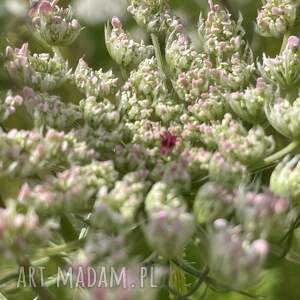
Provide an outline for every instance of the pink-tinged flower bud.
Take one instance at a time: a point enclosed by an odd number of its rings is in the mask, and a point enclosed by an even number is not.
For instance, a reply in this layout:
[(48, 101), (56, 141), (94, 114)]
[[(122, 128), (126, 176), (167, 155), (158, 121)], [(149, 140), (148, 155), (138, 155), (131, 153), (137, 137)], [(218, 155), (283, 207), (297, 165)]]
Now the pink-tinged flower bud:
[(171, 208), (173, 209), (162, 210), (154, 212), (149, 216), (149, 223), (145, 229), (146, 236), (149, 243), (153, 248), (156, 251), (161, 255), (165, 257), (175, 257), (181, 254), (184, 248), (191, 238), (194, 231), (194, 219), (192, 215), (186, 212), (180, 208)]
[(249, 233), (252, 236), (258, 238), (262, 237), (274, 240), (280, 240), (288, 231), (294, 218), (294, 213), (288, 200), (284, 198), (275, 195), (265, 188), (262, 193), (247, 192), (241, 189), (236, 192), (234, 203), (236, 213), (236, 217), (242, 226), (245, 232)]
[(300, 41), (298, 37), (294, 36), (290, 36), (288, 39), (288, 47), (291, 49), (298, 49), (300, 44)]
[(218, 219), (215, 223), (209, 234), (209, 247), (208, 251), (209, 255), (209, 265), (211, 273), (219, 282), (227, 285), (233, 288), (245, 288), (250, 286), (255, 283), (263, 267), (268, 251), (267, 242), (262, 240), (251, 241), (242, 231), (240, 226), (236, 226), (232, 225), (223, 219)]
[(35, 94), (33, 89), (28, 87), (24, 87), (23, 91), (23, 95), (25, 98), (34, 97)]
[(72, 28), (76, 30), (80, 30), (81, 28), (81, 26), (78, 20), (77, 19), (73, 19), (71, 23)]
[(28, 47), (28, 43), (24, 43), (21, 48), (17, 50), (17, 54), (23, 56), (27, 56), (29, 53)]
[(57, 25), (58, 24), (62, 23), (62, 18), (59, 16), (53, 16), (52, 19), (53, 23)]
[[(66, 46), (71, 44), (78, 36), (82, 29), (78, 21), (79, 20), (74, 19), (72, 10), (70, 6), (67, 8), (62, 8), (56, 5), (58, 1), (52, 1), (52, 3), (46, 0), (44, 0), (39, 4), (38, 9), (33, 8), (30, 13), (32, 17), (32, 23), (34, 27), (39, 34), (42, 39), (47, 43), (52, 46)], [(34, 9), (37, 11), (35, 13)]]
[(68, 67), (68, 63), (56, 55), (52, 57), (47, 53), (37, 54), (32, 55), (28, 49), (28, 44), (26, 43), (22, 45), (21, 49), (15, 48), (13, 54), (11, 50), (8, 50), (10, 58), (6, 65), (9, 75), (17, 82), (35, 89), (42, 91), (48, 91), (59, 87), (66, 81), (70, 79), (71, 71)]
[(283, 11), (281, 8), (277, 7), (272, 7), (271, 11), (273, 16), (277, 16), (281, 14)]
[[(212, 8), (213, 12), (219, 12), (220, 10), (220, 5), (216, 4), (217, 5), (212, 5)], [(212, 3), (212, 0), (211, 1)]]
[(222, 218), (215, 220), (214, 223), (214, 227), (217, 229), (222, 229), (226, 228), (226, 227), (228, 223), (228, 221), (224, 219), (220, 219)]
[(297, 6), (296, 1), (286, 0), (277, 1), (271, 0), (265, 0), (263, 6), (259, 12), (257, 18), (257, 23), (256, 28), (257, 32), (263, 36), (272, 37), (280, 37), (289, 31), (293, 26), (295, 22), (297, 15)]
[(21, 106), (23, 103), (23, 98), (19, 95), (15, 95), (15, 97), (10, 90), (9, 90), (6, 95), (0, 95), (0, 123), (3, 122), (10, 117), (10, 115), (14, 114), (16, 111), (17, 107)]
[(39, 14), (43, 13), (42, 14), (51, 12), (53, 9), (53, 7), (49, 1), (45, 0), (43, 0), (38, 6), (38, 14)]
[(80, 59), (74, 75), (75, 83), (79, 90), (81, 90), (87, 97), (92, 96), (98, 98), (102, 98), (115, 96), (116, 91), (118, 86), (118, 78), (114, 75), (112, 71), (104, 72), (100, 69), (96, 71), (89, 67), (83, 59)]
[(121, 29), (122, 28), (122, 24), (119, 18), (115, 16), (113, 17), (112, 18), (111, 23), (113, 27), (113, 28), (117, 29)]
[(256, 81), (256, 88), (264, 88), (266, 85), (266, 83), (264, 79), (260, 77), (260, 79), (259, 77)]
[(251, 245), (252, 249), (257, 252), (260, 256), (265, 257), (268, 253), (269, 249), (269, 245), (268, 244), (265, 240), (259, 239), (260, 240), (255, 240)]

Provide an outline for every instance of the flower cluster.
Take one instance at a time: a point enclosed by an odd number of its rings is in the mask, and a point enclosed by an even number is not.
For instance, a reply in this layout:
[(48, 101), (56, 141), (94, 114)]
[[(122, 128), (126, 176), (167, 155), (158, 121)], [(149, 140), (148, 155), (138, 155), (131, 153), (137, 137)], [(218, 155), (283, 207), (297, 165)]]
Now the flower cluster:
[(106, 46), (108, 50), (110, 55), (116, 62), (118, 64), (125, 67), (132, 66), (130, 67), (135, 67), (141, 62), (145, 59), (154, 56), (154, 49), (152, 45), (147, 46), (142, 40), (140, 43), (136, 42), (130, 38), (128, 34), (124, 30), (121, 22), (118, 17), (113, 17), (111, 22), (112, 28), (108, 24), (105, 30), (105, 34)]
[(200, 187), (195, 198), (194, 203), (193, 211), (198, 222), (201, 224), (209, 223), (222, 217), (227, 217), (233, 210), (233, 193), (228, 190), (221, 185), (213, 182), (209, 182)]
[(300, 57), (300, 41), (298, 37), (294, 36), (290, 36), (287, 43), (286, 47), (281, 54), (278, 55), (274, 58), (269, 58), (264, 55), (262, 64), (258, 64), (258, 68), (262, 76), (269, 82), (275, 85), (279, 85), (283, 88), (287, 88), (292, 86), (298, 83), (300, 79), (300, 69), (299, 65)]
[(138, 25), (145, 27), (149, 32), (156, 32), (167, 31), (171, 32), (180, 24), (180, 20), (172, 14), (169, 8), (168, 0), (129, 0), (128, 12), (133, 16), (136, 21)]
[(298, 206), (299, 197), (300, 193), (299, 186), (299, 156), (292, 157), (294, 158), (287, 157), (281, 162), (277, 166), (273, 172), (271, 176), (270, 183), (270, 187), (273, 192), (278, 195), (289, 198)]
[(297, 139), (300, 134), (300, 121), (299, 117), (300, 101), (300, 96), (296, 100), (285, 98), (277, 97), (273, 101), (266, 103), (266, 113), (269, 123), (279, 132), (284, 136), (290, 139)]
[(3, 256), (8, 260), (23, 259), (25, 255), (36, 250), (35, 246), (40, 245), (46, 245), (48, 239), (51, 235), (50, 228), (51, 228), (50, 224), (41, 224), (39, 217), (31, 207), (26, 211), (21, 212), (17, 204), (14, 200), (10, 200), (5, 208), (0, 208), (0, 235), (1, 239), (0, 244), (0, 249)]
[(22, 188), (18, 198), (20, 202), (29, 203), (41, 214), (47, 214), (54, 215), (68, 212), (87, 211), (93, 206), (98, 190), (102, 187), (108, 188), (113, 185), (119, 174), (115, 171), (111, 162), (103, 162), (93, 162), (89, 165), (82, 166), (74, 166), (60, 173), (58, 173), (56, 177), (50, 177), (46, 179), (44, 183), (31, 187), (26, 183)]
[(71, 128), (77, 120), (81, 119), (81, 116), (77, 106), (69, 103), (65, 103), (61, 101), (60, 97), (50, 95), (46, 93), (38, 93), (34, 92), (31, 88), (24, 88), (22, 92), (22, 97), (24, 105), (28, 113), (33, 120), (34, 125), (36, 128), (40, 128), (44, 126), (48, 126), (55, 129), (60, 130)]
[(46, 0), (42, 0), (30, 11), (30, 15), (32, 18), (32, 24), (34, 28), (40, 36), (47, 44), (57, 46), (68, 46), (77, 38), (79, 34), (82, 29), (80, 24), (78, 20), (73, 17), (72, 7), (63, 8), (55, 4), (60, 0), (55, 0), (50, 3), (50, 2)]
[(241, 226), (232, 226), (224, 219), (218, 219), (214, 222), (212, 231), (209, 238), (209, 264), (212, 270), (212, 272), (220, 282), (227, 284), (233, 285), (237, 288), (248, 286), (252, 284), (257, 280), (263, 264), (268, 253), (268, 243), (262, 239), (254, 240), (253, 242), (249, 241), (241, 231)]
[(70, 75), (71, 73), (68, 66), (68, 63), (55, 54), (52, 58), (48, 53), (36, 54), (31, 55), (28, 49), (28, 44), (23, 44), (21, 48), (12, 49), (9, 45), (6, 49), (6, 57), (8, 61), (6, 65), (9, 74), (17, 83), (30, 86), (35, 89), (43, 91), (50, 91), (59, 87), (65, 82), (70, 79)]
[[(152, 187), (145, 200), (145, 209), (149, 216), (149, 221), (146, 227), (146, 236), (151, 246), (160, 254), (166, 257), (175, 257), (181, 254), (185, 246), (188, 242), (192, 235), (194, 230), (194, 221), (193, 217), (190, 213), (186, 212), (186, 208), (183, 200), (177, 191), (169, 187), (169, 185), (163, 182), (158, 182)], [(181, 233), (180, 237), (177, 235), (179, 230)]]
[(262, 36), (266, 36), (279, 37), (291, 29), (293, 26), (297, 16), (297, 1), (291, 0), (285, 0), (281, 1), (273, 0), (267, 0), (258, 15), (257, 20), (257, 30)]
[(101, 69), (97, 71), (92, 70), (85, 62), (83, 59), (80, 59), (77, 67), (74, 74), (74, 80), (76, 85), (80, 91), (84, 93), (87, 97), (91, 96), (103, 98), (113, 96), (117, 89), (118, 85), (117, 86), (118, 79), (113, 75), (112, 71), (104, 72)]
[(211, 125), (203, 124), (198, 127), (199, 132), (200, 130), (201, 139), (207, 146), (218, 149), (223, 156), (229, 159), (237, 160), (246, 165), (252, 164), (260, 160), (274, 151), (274, 141), (272, 136), (266, 136), (263, 128), (259, 126), (253, 127), (249, 130), (248, 130), (239, 122), (233, 119), (232, 115), (226, 114), (221, 122), (219, 121), (211, 121)]
[(234, 113), (240, 117), (244, 121), (254, 124), (263, 123), (266, 119), (264, 108), (265, 104), (271, 101), (274, 97), (274, 91), (271, 85), (267, 85), (263, 78), (258, 78), (255, 87), (248, 87), (245, 91), (241, 91), (235, 92), (230, 94), (229, 99), (229, 104)]
[(294, 212), (290, 210), (290, 204), (286, 198), (278, 197), (274, 196), (269, 190), (261, 193), (238, 191), (235, 201), (235, 204), (237, 208), (237, 216), (238, 220), (242, 225), (246, 232), (250, 233), (253, 237), (267, 238), (273, 240), (280, 240), (289, 229), (289, 227), (294, 217)]
[(22, 97), (18, 95), (14, 96), (12, 93), (12, 91), (8, 91), (6, 95), (7, 96), (1, 95), (0, 102), (0, 123), (4, 122), (10, 115), (14, 114), (17, 108), (23, 104), (23, 99)]
[(37, 131), (18, 131), (14, 129), (7, 133), (1, 132), (0, 135), (0, 155), (1, 159), (0, 170), (1, 174), (18, 177), (34, 176), (32, 175), (43, 176), (52, 171), (58, 170), (67, 166), (91, 161), (92, 158), (96, 156), (95, 152), (87, 147), (84, 142), (78, 142), (73, 133), (67, 134), (51, 129), (44, 135)]

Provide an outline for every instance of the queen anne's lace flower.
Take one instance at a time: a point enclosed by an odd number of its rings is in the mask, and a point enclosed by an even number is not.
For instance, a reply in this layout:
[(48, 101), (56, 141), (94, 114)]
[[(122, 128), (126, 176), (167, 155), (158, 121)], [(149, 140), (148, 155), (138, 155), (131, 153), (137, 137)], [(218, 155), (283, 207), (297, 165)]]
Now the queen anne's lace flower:
[(294, 157), (287, 157), (281, 162), (277, 166), (273, 172), (271, 176), (270, 183), (270, 189), (276, 194), (280, 196), (288, 198), (293, 200), (298, 208), (299, 202), (300, 193), (299, 184), (299, 174), (300, 170), (299, 165), (299, 157), (298, 155)]
[(105, 34), (106, 46), (112, 58), (120, 65), (127, 67), (127, 66), (134, 67), (136, 66), (145, 59), (154, 56), (154, 50), (153, 46), (146, 46), (142, 40), (140, 43), (133, 41), (124, 30), (121, 21), (117, 17), (113, 17), (111, 23), (113, 28), (108, 24), (105, 29)]
[(266, 0), (264, 5), (259, 13), (257, 17), (257, 26), (256, 28), (259, 33), (264, 36), (270, 36), (279, 37), (291, 29), (293, 26), (297, 16), (297, 1), (291, 0)]
[(73, 18), (73, 12), (71, 6), (67, 8), (63, 8), (57, 5), (56, 6), (57, 0), (52, 1), (51, 3), (47, 0), (41, 0), (37, 7), (31, 10), (30, 15), (32, 18), (32, 22), (33, 26), (43, 40), (50, 45), (59, 46), (67, 46), (74, 42), (74, 41), (78, 36), (82, 29), (81, 25), (77, 19)]
[(102, 97), (100, 98), (107, 97), (112, 97), (116, 91), (118, 86), (118, 80), (111, 71), (106, 72), (106, 73), (101, 70), (95, 71), (87, 65), (83, 59), (80, 59), (77, 67), (75, 71), (74, 76), (75, 83), (79, 90), (83, 92), (87, 97), (92, 96), (97, 98)]
[(51, 236), (50, 230), (51, 228), (51, 224), (43, 224), (38, 215), (32, 207), (22, 212), (15, 201), (12, 198), (7, 204), (5, 208), (0, 208), (0, 249), (3, 256), (10, 261), (16, 259), (22, 259), (26, 254), (29, 255), (35, 250), (36, 245), (46, 245), (47, 241)]
[(12, 91), (8, 91), (6, 95), (0, 95), (0, 123), (4, 122), (8, 117), (14, 113), (15, 113), (16, 109), (23, 104), (23, 98), (19, 95), (15, 95), (15, 97), (12, 93)]
[(290, 139), (295, 139), (299, 138), (300, 134), (300, 94), (297, 99), (292, 103), (290, 99), (286, 99), (279, 97), (277, 97), (271, 101), (266, 102), (265, 109), (268, 120), (273, 127), (279, 132), (283, 135)]
[(294, 36), (290, 36), (287, 43), (286, 47), (281, 54), (278, 55), (274, 58), (269, 58), (263, 55), (263, 60), (262, 64), (258, 64), (258, 68), (262, 76), (268, 81), (275, 85), (279, 85), (283, 88), (287, 88), (292, 86), (298, 83), (300, 79), (300, 41), (298, 37)]
[(38, 128), (46, 126), (60, 130), (67, 129), (71, 128), (75, 123), (77, 121), (81, 119), (81, 116), (78, 108), (76, 105), (69, 103), (65, 103), (61, 101), (60, 97), (50, 95), (46, 93), (36, 93), (30, 88), (24, 88), (22, 93), (23, 101), (25, 107), (29, 115), (32, 117), (35, 127)]
[(23, 44), (21, 48), (12, 49), (9, 45), (6, 49), (6, 57), (8, 61), (6, 67), (11, 78), (17, 81), (18, 83), (23, 84), (42, 91), (49, 91), (59, 87), (65, 82), (70, 79), (71, 71), (69, 70), (68, 63), (55, 54), (52, 58), (48, 53), (36, 54), (31, 55), (28, 49), (28, 44)]
[(269, 246), (266, 240), (260, 239), (252, 241), (247, 240), (247, 238), (241, 231), (241, 226), (233, 226), (224, 219), (217, 219), (214, 223), (209, 238), (209, 250), (210, 266), (214, 275), (218, 280), (224, 284), (229, 284), (238, 287), (247, 287), (254, 283), (258, 279), (256, 275), (258, 274), (265, 260), (269, 250)]
[[(59, 50), (74, 41), (82, 29), (69, 8), (62, 8), (57, 0), (33, 0), (29, 13), (39, 45), (55, 53), (30, 54), (27, 42), (19, 48), (6, 47), (5, 65), (9, 75), (16, 84), (9, 85), (11, 91), (0, 93), (0, 254), (0, 263), (4, 273), (0, 272), (1, 296), (10, 298), (18, 266), (45, 265), (50, 278), (33, 289), (34, 295), (26, 288), (26, 295), (41, 299), (72, 298), (75, 294), (64, 286), (59, 289), (47, 288), (53, 283), (52, 270), (58, 265), (71, 266), (82, 292), (77, 295), (80, 300), (103, 299), (160, 300), (156, 293), (166, 286), (172, 298), (202, 298), (199, 287), (204, 285), (214, 291), (234, 291), (251, 297), (243, 290), (259, 282), (266, 261), (271, 268), (276, 257), (276, 267), (285, 259), (295, 259), (294, 250), (299, 225), (300, 173), (299, 141), (300, 135), (300, 39), (295, 36), (300, 0), (264, 0), (257, 18), (256, 33), (244, 32), (242, 16), (237, 17), (228, 1), (209, 1), (208, 14), (201, 14), (198, 26), (199, 37), (188, 36), (193, 30), (173, 14), (168, 0), (129, 0), (128, 11), (144, 30), (144, 41), (133, 41), (118, 17), (113, 17), (105, 29), (105, 45), (114, 62), (113, 71), (95, 70), (81, 58), (73, 71), (62, 55), (67, 53), (73, 66), (73, 52)], [(86, 273), (91, 268), (98, 277), (104, 268), (111, 273), (125, 269), (126, 286), (121, 288), (116, 282), (108, 289), (92, 286), (86, 289), (89, 277)], [(167, 269), (162, 278), (150, 275), (152, 280), (158, 280), (156, 289), (137, 288), (137, 276), (148, 277), (151, 265)], [(257, 33), (271, 37), (282, 37), (281, 50), (276, 53), (277, 44), (272, 45), (272, 58), (262, 51)], [(16, 298), (25, 298), (21, 287)], [(190, 291), (184, 273), (193, 286)], [(18, 40), (12, 35), (8, 39), (13, 43)]]

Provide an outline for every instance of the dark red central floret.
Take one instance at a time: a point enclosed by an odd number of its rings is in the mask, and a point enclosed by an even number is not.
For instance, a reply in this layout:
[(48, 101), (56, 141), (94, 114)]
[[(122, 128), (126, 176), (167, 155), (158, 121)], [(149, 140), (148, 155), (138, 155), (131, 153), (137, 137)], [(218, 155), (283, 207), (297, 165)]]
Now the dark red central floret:
[(177, 140), (177, 138), (176, 136), (171, 134), (170, 132), (166, 131), (161, 134), (161, 144), (160, 149), (162, 154), (167, 154), (171, 152), (175, 145)]

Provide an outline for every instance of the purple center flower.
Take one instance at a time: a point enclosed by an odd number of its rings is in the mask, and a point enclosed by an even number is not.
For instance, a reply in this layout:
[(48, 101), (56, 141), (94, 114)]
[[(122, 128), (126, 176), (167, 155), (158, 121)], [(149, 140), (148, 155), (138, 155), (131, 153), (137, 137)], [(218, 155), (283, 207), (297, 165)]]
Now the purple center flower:
[(175, 145), (177, 140), (177, 137), (171, 134), (170, 132), (166, 131), (161, 134), (161, 145), (160, 149), (162, 154), (167, 154), (171, 152)]

